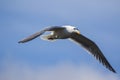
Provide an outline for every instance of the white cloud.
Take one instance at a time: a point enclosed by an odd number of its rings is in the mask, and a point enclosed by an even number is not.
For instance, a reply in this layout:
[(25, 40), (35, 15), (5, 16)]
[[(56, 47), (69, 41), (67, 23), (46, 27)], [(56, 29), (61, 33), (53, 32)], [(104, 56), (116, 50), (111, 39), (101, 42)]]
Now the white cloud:
[(55, 66), (43, 66), (36, 69), (29, 68), (31, 67), (29, 66), (23, 65), (23, 63), (20, 67), (20, 64), (12, 64), (7, 67), (5, 71), (0, 74), (0, 80), (118, 80), (118, 77), (114, 74), (110, 72), (108, 73), (99, 72), (99, 71), (88, 66), (83, 65), (79, 66), (80, 67), (70, 64), (66, 64), (67, 63), (63, 64), (59, 64)]

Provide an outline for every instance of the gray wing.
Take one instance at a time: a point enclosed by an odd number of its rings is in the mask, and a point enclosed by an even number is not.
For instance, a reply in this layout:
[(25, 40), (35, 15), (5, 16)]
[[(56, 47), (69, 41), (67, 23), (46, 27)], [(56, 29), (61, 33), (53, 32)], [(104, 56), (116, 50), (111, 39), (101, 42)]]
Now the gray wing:
[(52, 27), (48, 27), (40, 31), (33, 34), (22, 40), (17, 43), (24, 43), (32, 40), (36, 38), (41, 35), (47, 31), (54, 31), (64, 29), (64, 27), (56, 26), (50, 26)]
[(85, 48), (87, 50), (98, 60), (107, 68), (111, 71), (115, 73), (116, 73), (116, 72), (109, 63), (101, 51), (95, 43), (89, 39), (84, 36), (80, 34), (73, 33), (71, 36), (71, 39), (75, 41)]

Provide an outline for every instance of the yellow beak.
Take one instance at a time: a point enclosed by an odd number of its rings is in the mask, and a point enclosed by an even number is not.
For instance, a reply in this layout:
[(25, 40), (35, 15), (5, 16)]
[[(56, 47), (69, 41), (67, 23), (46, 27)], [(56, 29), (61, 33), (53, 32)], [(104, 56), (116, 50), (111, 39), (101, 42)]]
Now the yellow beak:
[(80, 31), (77, 30), (76, 33), (79, 34), (80, 34)]

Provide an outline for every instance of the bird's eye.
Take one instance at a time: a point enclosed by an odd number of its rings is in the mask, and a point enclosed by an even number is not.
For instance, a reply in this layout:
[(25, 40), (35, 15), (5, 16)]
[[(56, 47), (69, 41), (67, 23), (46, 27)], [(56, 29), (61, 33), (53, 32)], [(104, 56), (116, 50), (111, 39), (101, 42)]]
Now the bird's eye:
[(74, 30), (78, 30), (78, 28), (74, 28)]

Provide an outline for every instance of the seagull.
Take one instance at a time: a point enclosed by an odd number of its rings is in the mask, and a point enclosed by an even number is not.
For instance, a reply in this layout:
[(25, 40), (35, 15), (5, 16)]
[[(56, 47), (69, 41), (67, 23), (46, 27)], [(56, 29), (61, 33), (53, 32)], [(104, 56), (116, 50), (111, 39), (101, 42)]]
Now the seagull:
[(19, 43), (24, 43), (32, 40), (40, 36), (46, 32), (49, 31), (51, 32), (51, 34), (42, 36), (41, 38), (44, 40), (53, 41), (59, 39), (70, 39), (76, 42), (82, 46), (84, 48), (90, 53), (98, 60), (100, 60), (98, 61), (104, 65), (102, 66), (104, 66), (111, 71), (115, 73), (117, 72), (112, 68), (112, 67), (108, 61), (105, 57), (102, 52), (96, 44), (95, 42), (94, 44), (94, 42), (83, 35), (82, 35), (78, 29), (79, 28), (73, 27), (75, 26), (66, 25), (64, 26), (53, 26), (47, 27), (42, 30), (39, 30), (41, 31), (34, 33), (36, 34), (31, 35), (24, 39), (18, 42)]

